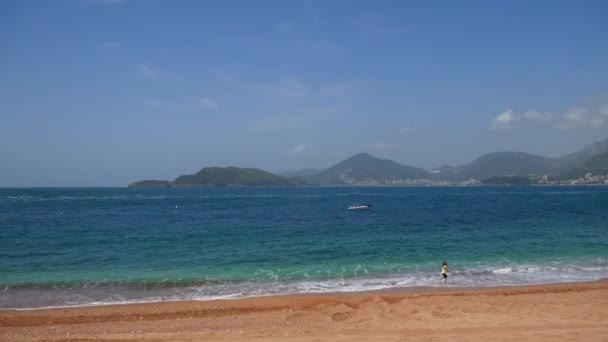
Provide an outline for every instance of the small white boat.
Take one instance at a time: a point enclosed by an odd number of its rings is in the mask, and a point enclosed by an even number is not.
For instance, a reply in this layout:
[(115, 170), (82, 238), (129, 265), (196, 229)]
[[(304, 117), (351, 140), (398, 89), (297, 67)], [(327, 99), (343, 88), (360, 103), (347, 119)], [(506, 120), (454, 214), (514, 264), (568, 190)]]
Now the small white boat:
[(371, 205), (372, 204), (358, 204), (356, 203), (354, 204), (347, 209), (350, 210), (366, 210), (370, 209)]

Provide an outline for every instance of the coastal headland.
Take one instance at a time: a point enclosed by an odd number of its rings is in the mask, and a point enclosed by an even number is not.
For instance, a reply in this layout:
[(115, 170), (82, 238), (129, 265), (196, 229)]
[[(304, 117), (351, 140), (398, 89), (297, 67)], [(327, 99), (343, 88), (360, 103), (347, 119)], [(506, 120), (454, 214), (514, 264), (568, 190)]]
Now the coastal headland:
[(482, 341), (516, 341), (607, 341), (608, 330), (608, 281), (514, 287), (469, 289), (444, 287), (434, 288), (398, 289), (392, 291), (263, 297), (229, 300), (168, 302), (30, 310), (0, 310), (0, 336), (2, 341), (192, 341), (209, 340), (232, 341), (401, 341), (409, 340)]

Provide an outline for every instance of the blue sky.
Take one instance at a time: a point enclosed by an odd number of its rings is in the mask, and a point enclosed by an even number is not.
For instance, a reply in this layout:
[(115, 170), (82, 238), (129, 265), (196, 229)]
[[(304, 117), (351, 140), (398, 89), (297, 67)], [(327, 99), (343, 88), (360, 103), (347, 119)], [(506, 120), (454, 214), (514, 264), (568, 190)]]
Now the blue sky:
[(428, 168), (449, 164), (465, 164), (483, 153), (514, 149), (554, 157), (608, 137), (608, 1), (441, 1), (435, 2), (379, 1), (195, 1), (75, 0), (71, 1), (0, 1), (0, 186), (122, 186), (139, 179), (170, 179), (210, 166), (244, 166), (276, 171), (327, 167), (355, 153), (363, 151), (406, 164)]

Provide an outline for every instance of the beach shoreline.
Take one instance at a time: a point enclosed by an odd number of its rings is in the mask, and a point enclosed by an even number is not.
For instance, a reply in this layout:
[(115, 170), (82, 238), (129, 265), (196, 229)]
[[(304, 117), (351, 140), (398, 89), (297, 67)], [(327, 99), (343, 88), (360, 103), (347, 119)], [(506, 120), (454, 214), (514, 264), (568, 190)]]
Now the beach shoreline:
[(479, 288), (427, 287), (423, 288), (400, 288), (363, 292), (291, 295), (203, 301), (182, 301), (23, 310), (0, 310), (0, 335), (3, 341), (19, 341), (144, 340), (166, 341), (225, 340), (353, 340), (392, 340), (415, 336), (421, 339), (452, 339), (471, 340), (494, 339), (514, 340), (524, 338), (535, 340), (557, 339), (592, 340), (605, 341), (608, 331), (608, 280), (603, 279), (594, 282)]
[(277, 294), (254, 295), (222, 298), (200, 299), (168, 299), (133, 301), (72, 304), (36, 307), (0, 307), (0, 312), (11, 311), (28, 311), (62, 309), (91, 308), (100, 307), (167, 303), (209, 302), (216, 301), (234, 301), (261, 298), (280, 298), (330, 296), (375, 295), (398, 294), (447, 292), (461, 291), (464, 292), (470, 291), (493, 290), (503, 290), (526, 287), (532, 289), (536, 287), (555, 286), (575, 286), (589, 284), (608, 283), (608, 278), (601, 278), (596, 280), (586, 281), (579, 281), (557, 282), (534, 284), (510, 285), (464, 286), (458, 286), (453, 284), (430, 286), (397, 286), (378, 289), (348, 291), (308, 292)]

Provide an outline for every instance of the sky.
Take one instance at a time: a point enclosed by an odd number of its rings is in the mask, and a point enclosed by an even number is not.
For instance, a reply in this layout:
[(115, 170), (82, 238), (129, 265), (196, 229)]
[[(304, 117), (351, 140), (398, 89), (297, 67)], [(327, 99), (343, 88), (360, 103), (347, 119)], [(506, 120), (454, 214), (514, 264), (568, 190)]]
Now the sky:
[(255, 167), (274, 172), (312, 168), (326, 168), (360, 151), (406, 164), (425, 168), (466, 164), (482, 154), (497, 151), (522, 151), (552, 157), (577, 150), (593, 142), (608, 138), (608, 2), (604, 1), (252, 1), (191, 1), (119, 0), (0, 1), (0, 187), (56, 186), (123, 186), (140, 179), (171, 179), (211, 166)]

